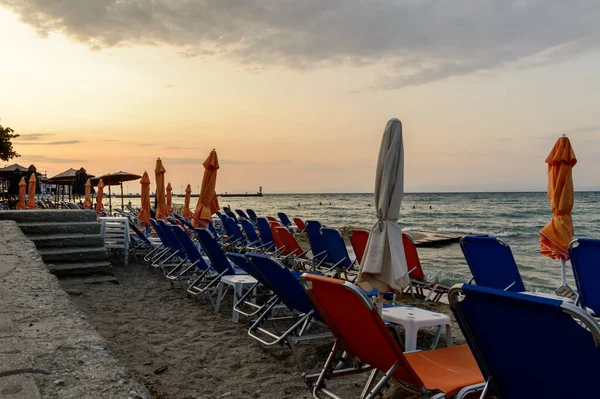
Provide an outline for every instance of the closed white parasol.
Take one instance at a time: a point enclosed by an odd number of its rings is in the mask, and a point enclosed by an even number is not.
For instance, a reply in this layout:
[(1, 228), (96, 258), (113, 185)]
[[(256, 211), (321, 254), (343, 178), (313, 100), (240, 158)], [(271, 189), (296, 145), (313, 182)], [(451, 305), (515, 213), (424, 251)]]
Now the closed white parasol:
[(391, 119), (386, 125), (381, 143), (377, 165), (375, 188), (375, 199), (378, 221), (373, 227), (369, 238), (357, 282), (365, 290), (377, 289), (380, 293), (385, 292), (400, 291), (410, 284), (402, 240), (402, 229), (397, 223), (404, 193), (403, 189), (404, 159), (402, 128), (401, 120)]

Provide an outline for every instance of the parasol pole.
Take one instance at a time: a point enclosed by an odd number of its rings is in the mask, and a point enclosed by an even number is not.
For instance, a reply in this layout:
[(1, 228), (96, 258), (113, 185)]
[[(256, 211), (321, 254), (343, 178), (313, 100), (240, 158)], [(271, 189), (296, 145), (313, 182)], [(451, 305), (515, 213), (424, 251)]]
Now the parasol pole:
[(377, 309), (379, 314), (382, 315), (383, 303), (384, 298), (384, 294), (382, 292), (378, 292), (377, 299), (377, 304), (376, 302)]
[(112, 209), (111, 192), (111, 187), (112, 186), (108, 185), (109, 197), (109, 215), (112, 215)]
[(123, 211), (124, 207), (124, 203), (123, 190), (123, 186), (122, 182), (123, 184), (122, 180), (120, 183), (121, 193), (121, 208)]
[(566, 285), (566, 261), (562, 259), (561, 260), (561, 284), (562, 286)]

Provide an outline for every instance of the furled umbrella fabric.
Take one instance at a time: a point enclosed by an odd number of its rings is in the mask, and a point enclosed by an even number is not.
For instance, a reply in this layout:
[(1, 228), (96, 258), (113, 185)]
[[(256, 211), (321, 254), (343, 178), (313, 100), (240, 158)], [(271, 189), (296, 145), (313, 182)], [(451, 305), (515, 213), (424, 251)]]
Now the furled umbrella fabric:
[(29, 182), (32, 176), (35, 176), (36, 186), (35, 193), (37, 194), (41, 194), (41, 189), (39, 180), (37, 180), (37, 170), (36, 168), (33, 164), (29, 166), (27, 174), (26, 181), (29, 187)]
[(25, 196), (26, 194), (27, 184), (24, 177), (22, 177), (20, 183), (19, 181), (19, 186), (18, 201), (16, 204), (16, 208), (19, 209), (26, 209)]
[(84, 195), (86, 190), (86, 184), (89, 178), (84, 168), (80, 168), (75, 174), (72, 185), (71, 189), (72, 195)]
[[(18, 195), (20, 192), (20, 183), (23, 177), (22, 174), (21, 169), (20, 171), (17, 167), (12, 173), (8, 192), (9, 195)], [(27, 182), (24, 183), (27, 185)]]
[(182, 217), (189, 219), (192, 215), (192, 213), (190, 209), (191, 189), (191, 188), (190, 184), (188, 184), (185, 191), (186, 195), (185, 194), (184, 204), (182, 212)]
[(572, 169), (577, 160), (569, 139), (565, 137), (559, 138), (545, 161), (548, 165), (548, 197), (552, 210), (552, 219), (540, 232), (540, 251), (542, 255), (555, 259), (568, 260), (568, 246), (574, 235), (571, 213), (573, 208), (574, 200), (574, 189), (572, 177)]
[(28, 199), (26, 205), (28, 209), (35, 209), (36, 207), (35, 197), (36, 193), (37, 181), (36, 174), (35, 172), (30, 176), (28, 186)]
[(103, 189), (105, 186), (102, 180), (103, 179), (100, 179), (97, 186), (97, 190), (96, 207), (96, 213), (98, 214), (102, 213), (104, 207), (102, 202), (103, 198)]
[(86, 209), (91, 209), (92, 205), (91, 200), (91, 180), (88, 178), (84, 186), (85, 191), (85, 198), (83, 204), (83, 208)]
[(166, 202), (165, 183), (165, 176), (166, 170), (164, 167), (160, 158), (158, 158), (156, 162), (155, 172), (156, 188), (156, 195), (155, 199), (156, 201), (156, 219), (167, 219), (168, 213)]
[(396, 223), (400, 212), (401, 202), (404, 194), (403, 187), (404, 159), (403, 148), (402, 125), (399, 119), (391, 119), (386, 126), (380, 148), (376, 171), (375, 194), (375, 199), (377, 215), (377, 222), (372, 229), (363, 258), (357, 283), (366, 290), (376, 289), (381, 292), (400, 291), (410, 284), (404, 251), (401, 227)]
[(201, 223), (200, 219), (211, 219), (212, 215), (219, 209), (218, 199), (216, 193), (216, 188), (217, 172), (219, 168), (218, 156), (215, 150), (213, 149), (203, 164), (205, 170), (204, 171), (203, 179), (200, 193), (195, 211), (194, 211), (192, 223), (194, 227), (199, 227)]
[(170, 183), (170, 181), (167, 185), (166, 190), (166, 201), (167, 211), (169, 214), (173, 211), (172, 202), (172, 187)]
[(138, 215), (138, 220), (146, 226), (150, 226), (150, 211), (151, 207), (150, 192), (150, 185), (151, 183), (147, 172), (145, 171), (140, 181), (141, 187), (141, 206), (140, 211)]

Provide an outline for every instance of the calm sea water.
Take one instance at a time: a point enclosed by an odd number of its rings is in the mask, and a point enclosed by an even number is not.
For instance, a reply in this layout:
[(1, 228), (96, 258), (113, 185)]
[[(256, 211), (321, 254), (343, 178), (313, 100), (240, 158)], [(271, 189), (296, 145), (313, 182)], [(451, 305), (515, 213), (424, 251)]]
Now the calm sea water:
[[(539, 255), (538, 232), (551, 218), (550, 207), (545, 193), (429, 193), (425, 194), (405, 194), (399, 222), (404, 229), (449, 232), (464, 234), (488, 234), (500, 237), (510, 245), (527, 287), (533, 290), (552, 290), (560, 285), (560, 261), (555, 261)], [(316, 219), (329, 226), (336, 227), (348, 226), (370, 228), (375, 221), (374, 198), (372, 194), (293, 194), (289, 195), (266, 195), (261, 198), (220, 198), (220, 204), (243, 209), (252, 208), (260, 215), (275, 215), (279, 211), (285, 211), (290, 217), (297, 216), (303, 219)], [(419, 248), (419, 254), (424, 268), (429, 278), (449, 284), (467, 281), (471, 276), (458, 243), (444, 248)], [(591, 237), (600, 238), (600, 192), (577, 192), (573, 214), (576, 237)], [(572, 274), (569, 264), (568, 277), (573, 288)], [(183, 198), (175, 198), (174, 203), (183, 203)]]

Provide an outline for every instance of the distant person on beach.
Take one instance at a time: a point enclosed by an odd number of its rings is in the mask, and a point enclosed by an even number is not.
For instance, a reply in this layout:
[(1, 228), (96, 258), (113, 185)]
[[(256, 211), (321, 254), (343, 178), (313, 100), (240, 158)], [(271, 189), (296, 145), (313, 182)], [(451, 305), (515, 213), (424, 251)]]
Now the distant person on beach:
[(301, 204), (299, 202), (297, 206), (300, 207), (301, 207)]
[(319, 202), (319, 205), (322, 205), (322, 202)]
[(417, 206), (413, 205), (412, 209), (416, 209), (416, 207)]
[(429, 206), (429, 209), (432, 209), (432, 206)]

